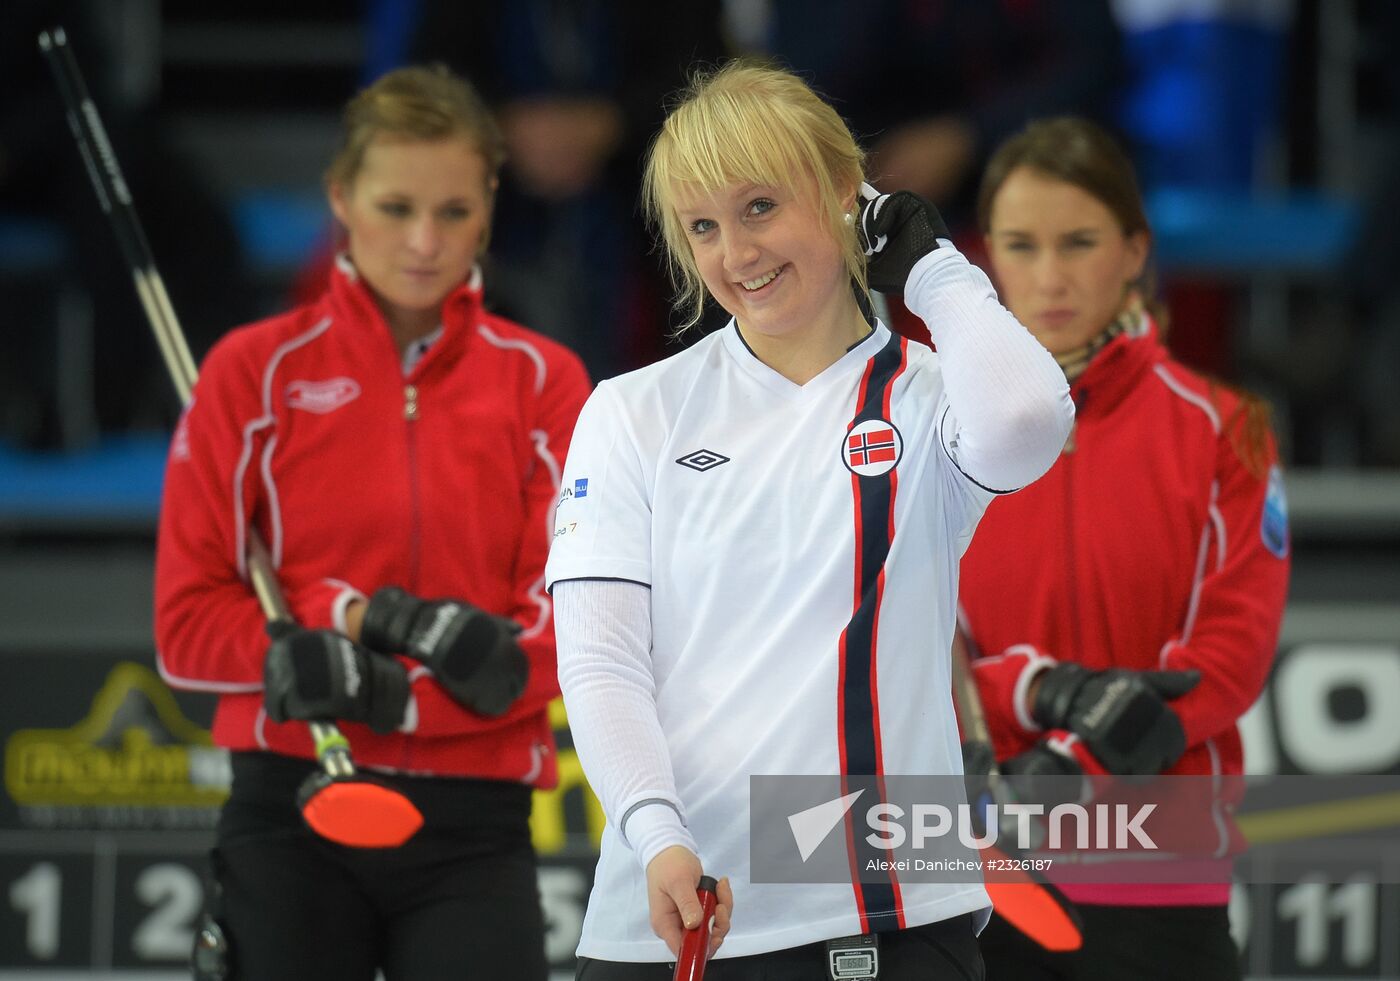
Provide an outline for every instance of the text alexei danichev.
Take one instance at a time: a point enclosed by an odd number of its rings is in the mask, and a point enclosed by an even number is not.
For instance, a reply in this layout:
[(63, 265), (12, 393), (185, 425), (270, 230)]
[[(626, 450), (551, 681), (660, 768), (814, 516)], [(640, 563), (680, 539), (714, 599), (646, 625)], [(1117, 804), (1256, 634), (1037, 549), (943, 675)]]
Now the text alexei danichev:
[(950, 859), (908, 859), (896, 860), (872, 859), (866, 862), (865, 870), (873, 872), (947, 871), (961, 872), (966, 871), (983, 871), (983, 862), (978, 859), (969, 859), (954, 858)]
[[(1157, 804), (1141, 804), (1131, 814), (1126, 804), (1095, 804), (1090, 807), (1072, 803), (1056, 805), (1047, 814), (1043, 805), (1036, 803), (991, 804), (978, 811), (982, 821), (972, 821), (972, 805), (958, 805), (956, 822), (952, 810), (942, 804), (914, 804), (909, 810), (888, 801), (869, 807), (864, 818), (871, 831), (864, 839), (872, 846), (884, 850), (895, 850), (910, 842), (915, 849), (922, 848), (929, 839), (938, 839), (955, 832), (961, 844), (973, 850), (996, 844), (1003, 820), (1013, 820), (1016, 825), (1017, 848), (1024, 851), (1030, 847), (1032, 835), (1031, 819), (1044, 815), (1049, 834), (1049, 848), (1055, 850), (1061, 848), (1067, 830), (1072, 834), (1076, 849), (1122, 850), (1130, 848), (1129, 839), (1140, 849), (1155, 850), (1159, 847), (1142, 826)], [(902, 823), (907, 817), (911, 826), (906, 829)], [(1094, 840), (1090, 845), (1091, 826)]]
[(913, 871), (960, 872), (1035, 871), (1045, 871), (1051, 868), (1054, 860), (1049, 858), (1007, 857), (976, 859), (951, 858), (947, 859), (905, 859), (897, 860), (871, 859), (865, 863), (865, 872), (888, 872), (905, 873)]

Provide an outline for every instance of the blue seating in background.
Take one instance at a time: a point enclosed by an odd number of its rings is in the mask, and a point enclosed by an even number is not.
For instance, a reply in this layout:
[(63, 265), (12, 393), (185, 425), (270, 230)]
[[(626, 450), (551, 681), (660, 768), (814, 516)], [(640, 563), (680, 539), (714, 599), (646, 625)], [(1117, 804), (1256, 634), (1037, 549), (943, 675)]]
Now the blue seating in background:
[(52, 273), (67, 259), (68, 245), (64, 231), (58, 223), (48, 220), (0, 213), (0, 273), (16, 277)]
[(126, 530), (153, 529), (158, 515), (164, 464), (170, 437), (162, 433), (107, 436), (91, 449), (72, 452), (35, 453), (19, 452), (0, 443), (0, 527), (27, 530), (63, 530), (68, 528)]
[(1160, 267), (1167, 271), (1189, 271), (1221, 276), (1244, 276), (1262, 273), (1284, 275), (1324, 275), (1339, 269), (1355, 239), (1361, 218), (1355, 201), (1302, 191), (1271, 197), (1257, 197), (1244, 192), (1221, 189), (1161, 188), (1148, 194), (1146, 202), (1155, 237), (1155, 256)]
[[(154, 529), (159, 507), (162, 476), (169, 434), (155, 432), (137, 435), (105, 436), (89, 448), (60, 452), (27, 452), (0, 442), (0, 529), (29, 531), (138, 532)], [(313, 255), (329, 233), (330, 216), (322, 193), (315, 189), (259, 189), (238, 196), (230, 205), (235, 225), (251, 268), (266, 279), (286, 284)], [(29, 282), (73, 288), (77, 281), (69, 276), (70, 249), (64, 230), (56, 222), (0, 214), (0, 281)], [(11, 329), (55, 330), (53, 323), (11, 325)], [(109, 234), (105, 228), (96, 228), (93, 234)]]
[(236, 228), (251, 267), (260, 273), (281, 275), (289, 278), (314, 254), (330, 233), (331, 217), (324, 195), (318, 190), (265, 188), (243, 192), (231, 204)]
[[(238, 237), (253, 269), (263, 273), (289, 277), (310, 258), (330, 233), (331, 217), (324, 195), (317, 189), (258, 188), (236, 195), (230, 206)], [(0, 212), (0, 274), (17, 278), (58, 272), (69, 259), (69, 248), (64, 229), (54, 221)], [(106, 229), (94, 229), (94, 233), (107, 234)]]
[[(1195, 272), (1224, 277), (1244, 277), (1263, 273), (1323, 276), (1338, 268), (1354, 240), (1360, 217), (1356, 203), (1307, 192), (1270, 199), (1257, 199), (1238, 192), (1162, 188), (1148, 195), (1148, 211), (1155, 231), (1157, 260), (1162, 270)], [(155, 527), (168, 435), (154, 434), (103, 438), (94, 448), (70, 453), (26, 454), (0, 445), (0, 528), (63, 529), (68, 528), (129, 530)], [(288, 280), (313, 255), (329, 233), (329, 214), (320, 190), (262, 189), (240, 195), (233, 204), (233, 217), (253, 269)], [(62, 230), (48, 222), (5, 218), (0, 221), (0, 270), (17, 277), (55, 272), (68, 260)]]

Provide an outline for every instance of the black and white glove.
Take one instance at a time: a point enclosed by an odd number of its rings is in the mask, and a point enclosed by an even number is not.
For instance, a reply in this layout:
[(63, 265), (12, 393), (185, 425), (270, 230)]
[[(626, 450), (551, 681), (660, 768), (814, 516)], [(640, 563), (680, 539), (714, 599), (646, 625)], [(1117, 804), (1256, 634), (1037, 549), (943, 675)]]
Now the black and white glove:
[(968, 802), (976, 808), (990, 801), (989, 792), (990, 775), (996, 764), (993, 750), (991, 744), (978, 740), (965, 740), (961, 743), (964, 780)]
[(1172, 766), (1185, 750), (1185, 736), (1180, 721), (1165, 702), (1188, 693), (1200, 680), (1200, 671), (1133, 671), (1125, 669), (1091, 670), (1074, 663), (1062, 662), (1044, 672), (1037, 680), (1039, 684), (1031, 706), (1031, 716), (1044, 728), (1066, 728), (1076, 733), (1111, 774), (1157, 774)]
[(1078, 802), (1084, 794), (1082, 769), (1072, 756), (1052, 749), (1042, 741), (1027, 750), (1007, 759), (1001, 765), (1001, 773), (1010, 785), (1010, 793), (1017, 801), (1043, 804), (1047, 812), (1058, 804)]
[(867, 276), (870, 288), (885, 293), (902, 294), (910, 272), (918, 261), (939, 247), (938, 238), (949, 238), (948, 230), (938, 211), (930, 202), (908, 191), (880, 194), (868, 184), (862, 184), (860, 193), (862, 200), (858, 224), (861, 245), (868, 259)]
[[(1032, 827), (1028, 839), (1021, 836), (1021, 818), (1006, 808), (1008, 804), (1041, 804), (1046, 814), (1059, 804), (1079, 802), (1085, 797), (1086, 789), (1081, 768), (1071, 756), (1055, 751), (1043, 742), (997, 766), (989, 744), (966, 740), (962, 745), (968, 799), (978, 835), (983, 834), (994, 815), (998, 820), (998, 846), (1019, 849), (1038, 847), (1043, 830), (1039, 825)], [(997, 777), (990, 776), (993, 769), (997, 769)], [(990, 810), (995, 804), (999, 811)]]
[(292, 720), (320, 721), (345, 720), (366, 723), (378, 733), (390, 733), (402, 724), (411, 690), (405, 669), (398, 661), (369, 651), (333, 630), (306, 630), (286, 621), (270, 621), (267, 632), (273, 638), (264, 660), (264, 701), (268, 717), (277, 722)]
[(489, 614), (468, 604), (452, 600), (423, 600), (398, 587), (388, 586), (377, 590), (370, 599), (361, 626), (361, 642), (377, 651), (403, 653), (428, 665), (441, 685), (459, 704), (480, 715), (492, 718), (504, 715), (525, 690), (529, 669), (528, 661), (515, 639), (521, 628), (513, 621)]

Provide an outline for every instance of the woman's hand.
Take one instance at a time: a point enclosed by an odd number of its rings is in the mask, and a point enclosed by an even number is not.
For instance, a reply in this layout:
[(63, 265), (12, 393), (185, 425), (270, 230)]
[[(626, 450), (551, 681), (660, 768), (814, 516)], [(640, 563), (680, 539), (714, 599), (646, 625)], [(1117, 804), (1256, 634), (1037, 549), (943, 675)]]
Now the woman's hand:
[(870, 288), (885, 293), (902, 294), (911, 270), (924, 256), (939, 248), (938, 239), (950, 237), (947, 228), (937, 210), (929, 201), (907, 191), (881, 195), (867, 183), (859, 189), (862, 201), (858, 225), (862, 246), (868, 259), (867, 274)]
[[(675, 845), (660, 851), (646, 867), (647, 887), (651, 926), (656, 935), (665, 941), (673, 956), (678, 956), (684, 932), (700, 925), (701, 907), (696, 891), (703, 871), (699, 858), (686, 847)], [(712, 956), (721, 944), (730, 927), (733, 904), (732, 890), (727, 877), (719, 880), (716, 892), (717, 900), (710, 937), (708, 956)]]

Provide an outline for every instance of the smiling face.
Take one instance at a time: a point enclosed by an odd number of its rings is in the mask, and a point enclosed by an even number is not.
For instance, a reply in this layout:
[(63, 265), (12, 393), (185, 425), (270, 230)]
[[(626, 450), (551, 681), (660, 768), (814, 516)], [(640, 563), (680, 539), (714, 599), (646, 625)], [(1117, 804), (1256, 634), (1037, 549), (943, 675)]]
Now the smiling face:
[(1150, 240), (1144, 231), (1127, 234), (1107, 206), (1082, 188), (1023, 166), (1013, 171), (1002, 184), (991, 203), (986, 244), (1003, 300), (1011, 311), (1052, 354), (1065, 354), (1085, 345), (1107, 327), (1123, 307), (1128, 286), (1142, 274)]
[(815, 183), (797, 188), (746, 183), (725, 185), (711, 195), (676, 195), (676, 212), (685, 231), (694, 261), (707, 290), (726, 311), (735, 317), (746, 334), (771, 338), (834, 337), (852, 329), (854, 304), (843, 252), (816, 208)]
[(490, 220), (493, 184), (482, 156), (465, 137), (430, 141), (395, 141), (381, 138), (368, 145), (359, 170), (350, 184), (332, 183), (330, 190), (331, 208), (346, 231), (348, 253), (357, 271), (373, 292), (388, 323), (401, 344), (432, 331), (439, 324), (442, 300), (467, 278), (483, 246)]

